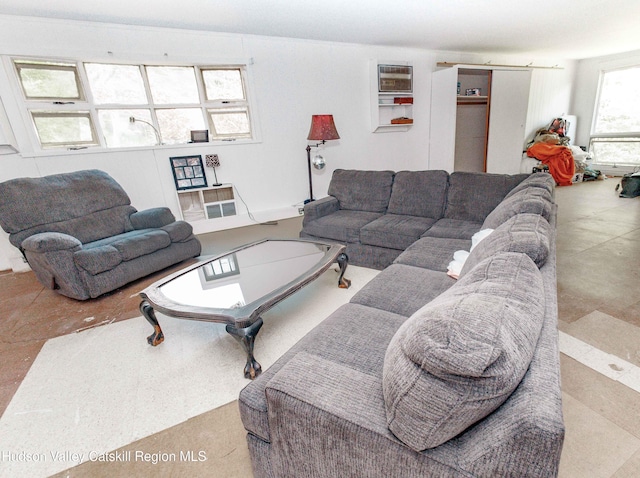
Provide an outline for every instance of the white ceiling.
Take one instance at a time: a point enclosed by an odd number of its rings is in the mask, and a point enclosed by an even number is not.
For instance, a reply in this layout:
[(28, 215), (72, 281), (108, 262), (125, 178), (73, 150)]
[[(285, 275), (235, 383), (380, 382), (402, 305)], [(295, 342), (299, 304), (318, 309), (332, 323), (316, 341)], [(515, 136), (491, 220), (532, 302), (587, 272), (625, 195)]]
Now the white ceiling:
[(640, 50), (640, 0), (566, 0), (549, 3), (532, 0), (378, 0), (202, 0), (62, 0), (54, 1), (32, 0), (1, 0), (0, 14), (19, 15), (189, 29), (262, 35), (389, 46), (412, 47), (437, 50), (578, 59), (636, 50)]

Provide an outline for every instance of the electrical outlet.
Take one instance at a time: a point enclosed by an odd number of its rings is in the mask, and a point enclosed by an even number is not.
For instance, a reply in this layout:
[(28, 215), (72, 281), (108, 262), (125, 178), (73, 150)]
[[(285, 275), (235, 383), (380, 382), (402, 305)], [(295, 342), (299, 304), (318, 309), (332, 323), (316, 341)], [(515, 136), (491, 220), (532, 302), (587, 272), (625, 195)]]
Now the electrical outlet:
[(298, 210), (299, 215), (304, 215), (304, 209), (303, 207), (299, 207)]

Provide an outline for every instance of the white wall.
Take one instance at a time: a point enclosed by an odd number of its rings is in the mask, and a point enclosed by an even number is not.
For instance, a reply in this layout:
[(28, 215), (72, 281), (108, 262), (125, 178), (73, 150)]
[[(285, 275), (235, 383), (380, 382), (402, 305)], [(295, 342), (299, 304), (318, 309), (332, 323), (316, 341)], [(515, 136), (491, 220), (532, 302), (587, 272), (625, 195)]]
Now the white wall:
[[(110, 173), (125, 188), (137, 209), (165, 205), (178, 214), (169, 156), (218, 153), (222, 166), (217, 169), (218, 179), (235, 185), (252, 212), (274, 210), (300, 203), (308, 196), (306, 140), (312, 114), (333, 114), (341, 140), (326, 143), (321, 152), (328, 164), (321, 173), (314, 172), (314, 196), (321, 197), (325, 195), (334, 168), (385, 169), (426, 169), (428, 165), (431, 73), (436, 69), (436, 61), (457, 61), (452, 54), (438, 59), (435, 52), (417, 49), (394, 48), (215, 33), (5, 16), (0, 16), (0, 54), (112, 62), (125, 61), (161, 64), (167, 62), (182, 64), (252, 61), (250, 91), (257, 107), (260, 141), (253, 144), (193, 145), (93, 152), (89, 150), (46, 154), (34, 152), (30, 127), (16, 99), (18, 92), (9, 61), (0, 66), (0, 93), (21, 155), (0, 156), (0, 181), (23, 176), (38, 176), (81, 169), (98, 168)], [(408, 61), (414, 65), (414, 125), (408, 132), (370, 133), (369, 59)], [(542, 91), (530, 100), (541, 115), (552, 116), (565, 112), (569, 103), (564, 88), (562, 93)], [(12, 267), (18, 255), (4, 235), (0, 237), (0, 270)], [(480, 56), (468, 56), (465, 61), (479, 61)], [(546, 82), (556, 83), (540, 72)]]

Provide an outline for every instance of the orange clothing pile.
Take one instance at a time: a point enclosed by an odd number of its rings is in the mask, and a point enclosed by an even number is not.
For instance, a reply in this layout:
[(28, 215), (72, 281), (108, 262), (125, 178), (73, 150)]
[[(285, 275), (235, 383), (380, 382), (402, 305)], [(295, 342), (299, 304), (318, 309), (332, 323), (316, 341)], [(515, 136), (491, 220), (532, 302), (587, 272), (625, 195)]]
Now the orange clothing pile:
[(527, 151), (527, 155), (537, 159), (549, 167), (549, 172), (559, 186), (572, 185), (572, 179), (575, 173), (575, 167), (573, 155), (570, 149), (564, 146), (540, 142), (532, 145)]

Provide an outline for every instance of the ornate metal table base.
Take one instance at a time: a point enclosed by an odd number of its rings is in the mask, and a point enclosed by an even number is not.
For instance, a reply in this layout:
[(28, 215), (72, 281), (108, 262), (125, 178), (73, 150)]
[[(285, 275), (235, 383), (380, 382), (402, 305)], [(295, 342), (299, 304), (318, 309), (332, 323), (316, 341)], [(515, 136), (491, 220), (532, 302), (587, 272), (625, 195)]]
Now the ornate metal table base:
[(261, 366), (255, 359), (253, 353), (255, 339), (259, 331), (263, 324), (262, 318), (258, 318), (258, 320), (248, 327), (239, 329), (234, 327), (231, 325), (226, 325), (226, 331), (242, 344), (247, 354), (247, 362), (244, 369), (244, 377), (253, 380), (262, 372)]
[(350, 287), (351, 283), (350, 279), (343, 278), (348, 264), (348, 257), (345, 253), (341, 253), (337, 258), (337, 262), (339, 266), (340, 274), (338, 281), (338, 287), (346, 289)]

